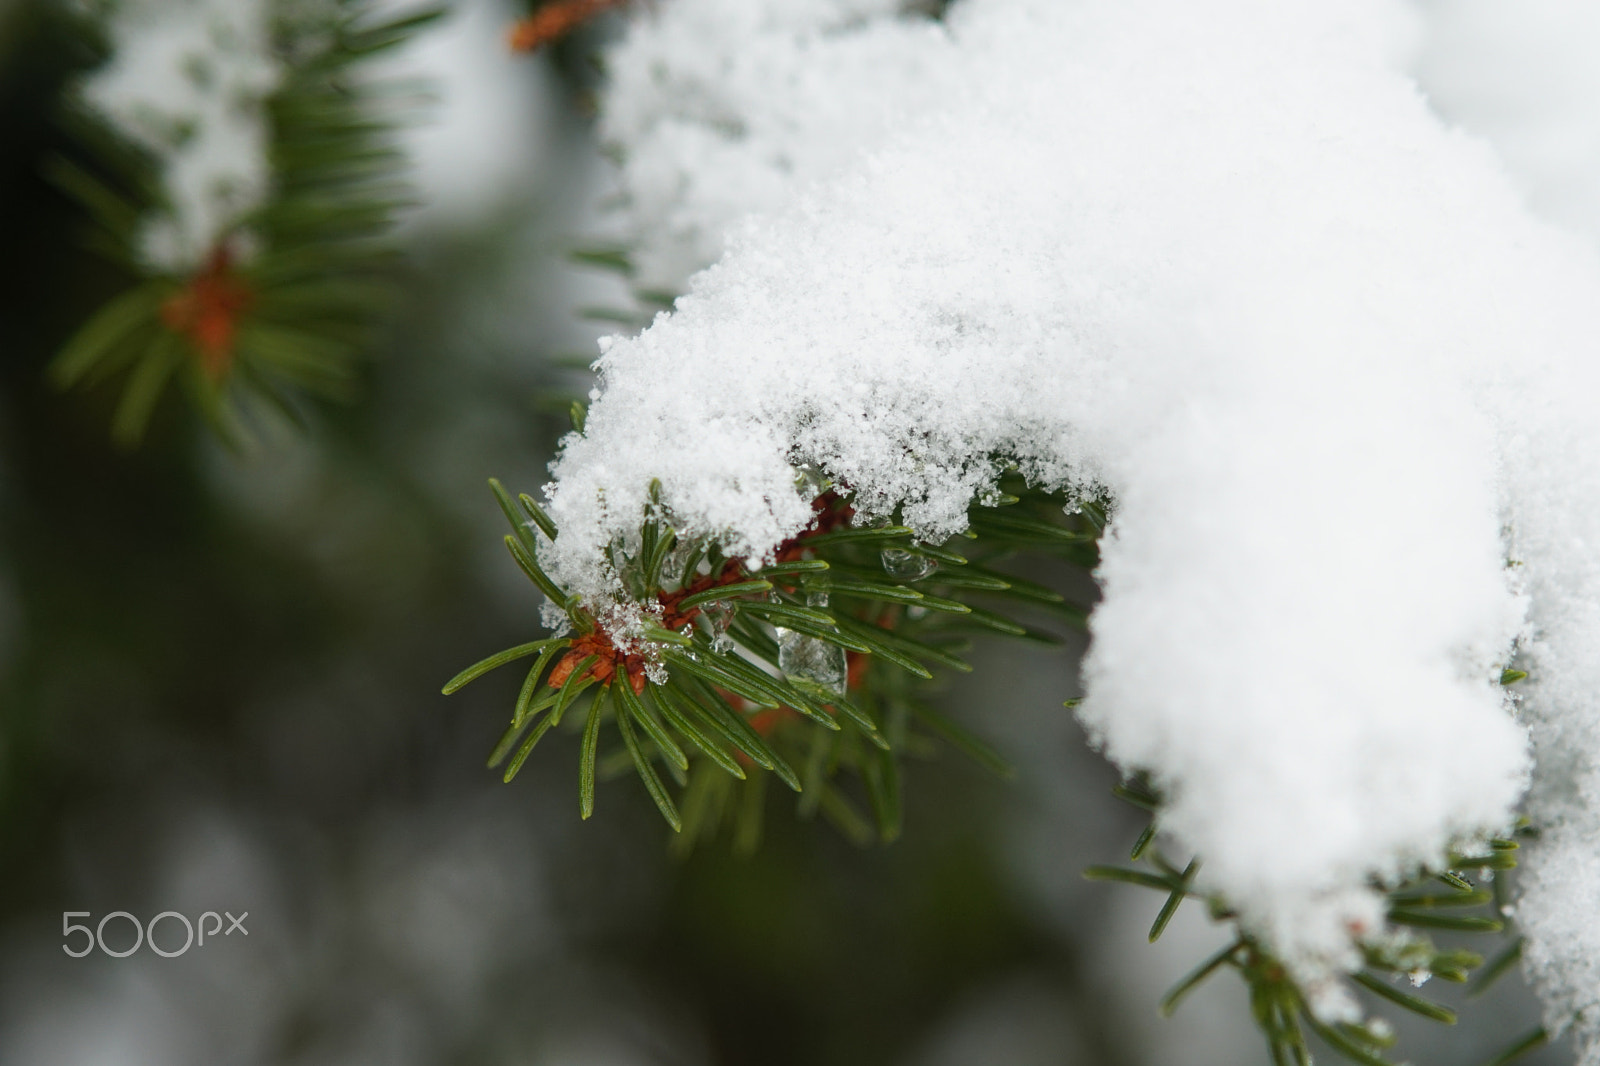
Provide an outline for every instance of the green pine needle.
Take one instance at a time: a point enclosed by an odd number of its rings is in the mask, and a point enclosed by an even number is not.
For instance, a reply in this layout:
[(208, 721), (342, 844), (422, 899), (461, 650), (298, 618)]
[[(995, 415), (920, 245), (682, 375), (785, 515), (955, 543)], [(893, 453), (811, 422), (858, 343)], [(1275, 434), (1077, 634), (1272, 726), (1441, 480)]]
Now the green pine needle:
[(1501, 977), (1512, 969), (1521, 959), (1524, 947), (1524, 938), (1519, 936), (1484, 967), (1467, 991), (1468, 997), (1476, 997), (1483, 994)]
[(1457, 1019), (1454, 1012), (1445, 1007), (1399, 989), (1372, 975), (1364, 972), (1358, 972), (1350, 976), (1353, 981), (1377, 995), (1416, 1014), (1447, 1025), (1454, 1025)]
[(1174, 877), (1119, 867), (1096, 865), (1085, 868), (1083, 875), (1085, 879), (1095, 881), (1117, 881), (1170, 893), (1184, 891), (1184, 886)]
[(1428, 911), (1419, 911), (1401, 908), (1391, 908), (1388, 918), (1393, 923), (1417, 928), (1469, 932), (1495, 933), (1503, 931), (1504, 923), (1499, 919), (1484, 917), (1448, 914)]
[(1141, 833), (1130, 852), (1130, 861), (1137, 861), (1145, 854), (1146, 850), (1153, 841), (1156, 834), (1156, 823), (1152, 820)]
[(536, 653), (551, 646), (565, 643), (564, 638), (549, 638), (516, 646), (487, 657), (462, 671), (445, 684), (441, 690), (444, 695), (452, 694), (477, 678), (501, 666)]
[(684, 771), (689, 767), (688, 757), (662, 726), (646, 708), (628, 683), (614, 685), (620, 706), (618, 714), (619, 721), (624, 718), (630, 718), (639, 724), (666, 758)]
[(1541, 1026), (1521, 1038), (1483, 1065), (1486, 1066), (1506, 1066), (1521, 1057), (1548, 1044), (1550, 1038), (1548, 1032)]
[(606, 696), (611, 690), (610, 686), (603, 687), (591, 702), (583, 733), (579, 765), (579, 793), (581, 818), (587, 820), (593, 815), (595, 802), (596, 762), (602, 711)]
[[(639, 776), (663, 817), (676, 833), (682, 831), (682, 820), (676, 807), (657, 775), (635, 734), (630, 720), (638, 704), (626, 679), (620, 679), (611, 686), (621, 700), (615, 716), (626, 747)], [(595, 721), (597, 711), (591, 710), (591, 722)], [(592, 787), (591, 783), (589, 808), (592, 812)], [(643, 714), (642, 709), (637, 714), (642, 722)], [(598, 734), (598, 724), (591, 726)], [(586, 729), (585, 742), (587, 747), (588, 733)], [(682, 765), (687, 768), (686, 758)]]
[(1188, 896), (1193, 878), (1199, 867), (1199, 859), (1192, 859), (1180, 877), (1180, 886), (1173, 889), (1157, 916), (1148, 934), (1148, 940), (1152, 943), (1158, 940), (1184, 900)]
[(1171, 1016), (1185, 997), (1224, 965), (1230, 963), (1241, 946), (1236, 941), (1219, 950), (1192, 971), (1167, 992), (1160, 1002), (1158, 1010), (1163, 1017)]

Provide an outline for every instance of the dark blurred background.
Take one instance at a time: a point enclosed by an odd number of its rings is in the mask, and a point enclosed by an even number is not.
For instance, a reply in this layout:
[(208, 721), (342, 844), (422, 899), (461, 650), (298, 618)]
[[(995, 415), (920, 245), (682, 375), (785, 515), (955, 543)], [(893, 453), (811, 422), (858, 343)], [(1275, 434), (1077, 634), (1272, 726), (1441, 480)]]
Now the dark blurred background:
[[(589, 138), (584, 37), (537, 58), (508, 55), (502, 32), (522, 8), (468, 1), (395, 63), (434, 81), (441, 99), (432, 123), (411, 133), (423, 205), (405, 225), (405, 294), (353, 405), (319, 408), (305, 433), (285, 431), (244, 457), (224, 449), (171, 397), (138, 452), (108, 444), (110, 393), (56, 394), (41, 370), (71, 331), (129, 280), (84, 247), (81, 211), (40, 176), (44, 160), (74, 148), (58, 121), (62, 86), (97, 60), (95, 48), (45, 3), (0, 2), (0, 1064), (323, 1064), (808, 1064), (1242, 1064), (1264, 1061), (1237, 981), (1223, 976), (1168, 1022), (1154, 1013), (1161, 991), (1223, 939), (1192, 907), (1154, 948), (1143, 943), (1158, 897), (1082, 881), (1082, 866), (1120, 859), (1140, 827), (1060, 701), (1076, 691), (1077, 643), (1054, 652), (997, 644), (978, 649), (978, 673), (942, 690), (942, 704), (1016, 763), (1018, 779), (1002, 783), (952, 751), (909, 772), (904, 839), (861, 851), (771, 792), (766, 842), (751, 858), (716, 845), (677, 860), (647, 796), (632, 775), (603, 786), (594, 820), (578, 821), (575, 744), (546, 742), (511, 787), (484, 768), (518, 680), (496, 674), (447, 700), (438, 686), (469, 661), (538, 635), (538, 598), (500, 548), (501, 518), (483, 484), (491, 474), (531, 491), (567, 424), (550, 397), (586, 384), (564, 368), (588, 358), (601, 331), (576, 311), (616, 296), (606, 275), (572, 264), (600, 163)], [(61, 913), (248, 911), (247, 929), (175, 958), (63, 954)], [(1527, 1027), (1536, 1010), (1515, 988), (1451, 1033), (1406, 1030), (1415, 1062), (1471, 1061)]]

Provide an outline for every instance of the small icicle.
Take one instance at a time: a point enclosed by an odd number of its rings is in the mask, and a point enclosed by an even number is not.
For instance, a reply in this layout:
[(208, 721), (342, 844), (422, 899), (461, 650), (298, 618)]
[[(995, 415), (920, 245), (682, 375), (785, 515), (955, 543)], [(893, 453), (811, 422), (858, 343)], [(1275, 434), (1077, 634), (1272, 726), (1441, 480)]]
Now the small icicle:
[(816, 499), (831, 487), (831, 482), (818, 467), (811, 464), (803, 464), (795, 469), (795, 484), (797, 492), (808, 501)]
[(778, 627), (776, 631), (779, 648), (779, 667), (786, 677), (810, 682), (842, 696), (847, 688), (847, 664), (845, 651), (841, 646), (821, 639)]
[(681, 537), (663, 559), (659, 575), (659, 581), (662, 588), (680, 585), (684, 578), (684, 569), (692, 546)]
[(935, 560), (927, 556), (900, 548), (886, 548), (881, 551), (880, 558), (883, 569), (888, 575), (902, 581), (914, 581), (928, 576), (936, 570), (937, 564)]
[(725, 601), (718, 600), (702, 605), (697, 616), (697, 623), (710, 639), (712, 650), (724, 654), (733, 650), (734, 642), (726, 633), (733, 616), (733, 608)]

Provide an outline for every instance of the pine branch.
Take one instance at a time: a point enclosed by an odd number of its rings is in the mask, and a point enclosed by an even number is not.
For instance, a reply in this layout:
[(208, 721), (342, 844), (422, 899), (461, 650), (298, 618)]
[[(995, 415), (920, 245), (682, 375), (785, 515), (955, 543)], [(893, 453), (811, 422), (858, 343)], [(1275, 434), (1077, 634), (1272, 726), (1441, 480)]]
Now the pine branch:
[[(584, 737), (585, 752), (597, 746), (606, 722), (615, 722), (626, 750), (617, 766), (631, 765), (666, 820), (692, 842), (731, 822), (738, 840), (754, 841), (760, 783), (769, 772), (798, 793), (801, 815), (821, 814), (853, 839), (893, 840), (901, 830), (903, 760), (941, 738), (1003, 776), (1011, 769), (988, 745), (933, 709), (917, 693), (941, 669), (972, 669), (948, 649), (975, 617), (990, 630), (1023, 637), (1032, 631), (1001, 612), (975, 605), (980, 597), (1000, 608), (1060, 604), (1063, 598), (1038, 586), (970, 565), (954, 545), (920, 545), (906, 526), (857, 526), (847, 497), (818, 486), (810, 527), (778, 548), (770, 565), (748, 571), (711, 540), (680, 536), (653, 490), (635, 547), (611, 546), (618, 577), (644, 611), (644, 639), (622, 644), (540, 567), (539, 543), (556, 538), (556, 525), (530, 496), (514, 497), (493, 480), (490, 486), (513, 531), (504, 539), (519, 568), (539, 592), (565, 610), (577, 635), (532, 641), (484, 659), (450, 681), (447, 694), (500, 665), (539, 654), (490, 764), (498, 765), (531, 723), (534, 707), (555, 706), (547, 722), (560, 717), (566, 694), (553, 704), (532, 700), (535, 690), (591, 684)], [(958, 543), (987, 556), (1004, 556), (1048, 541), (1093, 550), (1094, 524), (1065, 517), (1062, 496), (1032, 491), (1015, 479), (1015, 490), (1002, 496), (1017, 513), (1009, 522), (984, 522), (985, 534)], [(658, 756), (687, 782), (676, 799), (652, 766)], [(584, 755), (583, 810), (591, 810), (593, 795), (588, 754)], [(847, 794), (859, 788), (871, 819), (864, 821)], [(513, 777), (524, 755), (520, 749), (505, 777)], [(529, 750), (548, 723), (523, 744)]]
[(70, 114), (89, 162), (55, 159), (46, 170), (58, 186), (79, 202), (97, 225), (90, 239), (140, 279), (129, 292), (112, 300), (69, 340), (48, 370), (56, 387), (88, 386), (119, 373), (125, 379), (111, 434), (121, 446), (139, 443), (168, 385), (174, 380), (212, 430), (233, 446), (248, 445), (264, 416), (300, 423), (302, 396), (346, 401), (356, 394), (357, 365), (393, 296), (395, 251), (385, 240), (399, 211), (410, 202), (403, 157), (395, 145), (400, 120), (391, 86), (360, 75), (359, 65), (401, 43), (439, 18), (440, 8), (375, 22), (372, 0), (315, 0), (311, 4), (283, 1), (274, 8), (273, 54), (284, 70), (278, 88), (259, 106), (268, 132), (269, 194), (260, 206), (238, 215), (211, 237), (211, 249), (199, 266), (180, 272), (148, 262), (139, 249), (142, 227), (170, 208), (154, 177), (162, 161), (122, 143), (116, 130), (83, 109)]
[(581, 25), (608, 10), (621, 6), (624, 0), (551, 0), (542, 5), (532, 14), (518, 21), (512, 28), (508, 36), (508, 43), (513, 50), (524, 52), (533, 51), (555, 42), (566, 36)]
[[(1135, 775), (1112, 789), (1114, 794), (1152, 817), (1131, 851), (1136, 867), (1091, 866), (1084, 871), (1086, 879), (1119, 882), (1163, 893), (1167, 898), (1149, 934), (1152, 941), (1158, 937), (1185, 898), (1202, 896), (1214, 920), (1234, 923), (1233, 942), (1201, 963), (1162, 999), (1161, 1012), (1169, 1015), (1190, 992), (1223, 968), (1234, 968), (1247, 985), (1253, 1014), (1275, 1064), (1310, 1061), (1305, 1035), (1308, 1031), (1343, 1059), (1368, 1066), (1393, 1066), (1385, 1052), (1394, 1044), (1393, 1027), (1386, 1019), (1374, 1015), (1359, 1025), (1329, 1024), (1316, 1016), (1288, 968), (1238, 919), (1235, 909), (1224, 897), (1199, 893), (1194, 886), (1198, 857), (1180, 871), (1154, 844), (1164, 798), (1143, 775)], [(1387, 889), (1389, 929), (1365, 936), (1361, 944), (1367, 969), (1346, 975), (1349, 984), (1382, 1002), (1443, 1024), (1455, 1024), (1456, 1012), (1395, 985), (1392, 980), (1409, 976), (1417, 985), (1431, 976), (1462, 984), (1478, 971), (1468, 994), (1477, 996), (1518, 961), (1522, 940), (1518, 936), (1486, 966), (1480, 953), (1463, 949), (1443, 949), (1410, 929), (1440, 929), (1463, 934), (1492, 935), (1505, 933), (1509, 923), (1502, 909), (1504, 876), (1495, 877), (1493, 892), (1474, 885), (1468, 874), (1514, 869), (1517, 846), (1514, 840), (1491, 840), (1486, 854), (1452, 854), (1446, 869), (1421, 872), (1404, 884)], [(1543, 1044), (1545, 1035), (1542, 1029), (1515, 1044), (1493, 1062), (1500, 1066)], [(1509, 670), (1502, 683), (1511, 685), (1523, 677)]]

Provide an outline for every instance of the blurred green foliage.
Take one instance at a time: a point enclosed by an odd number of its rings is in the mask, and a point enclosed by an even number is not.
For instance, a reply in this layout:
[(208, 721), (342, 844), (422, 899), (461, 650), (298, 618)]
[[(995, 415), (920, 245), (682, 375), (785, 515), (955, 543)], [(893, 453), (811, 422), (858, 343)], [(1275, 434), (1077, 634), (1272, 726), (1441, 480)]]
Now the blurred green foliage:
[[(583, 972), (618, 972), (719, 1064), (873, 1064), (908, 1058), (968, 995), (1017, 973), (1041, 975), (1098, 1064), (1124, 1061), (1096, 1009), (1077, 947), (1016, 892), (1000, 856), (1007, 788), (955, 756), (916, 766), (908, 793), (907, 839), (890, 850), (863, 854), (820, 827), (777, 819), (759, 855), (738, 859), (719, 847), (674, 861), (644, 790), (625, 790), (578, 834), (549, 827), (571, 818), (571, 760), (536, 757), (512, 789), (481, 768), (512, 692), (491, 683), (451, 702), (437, 695), (438, 681), (485, 649), (520, 640), (535, 620), (509, 561), (497, 553), (499, 514), (479, 486), (490, 471), (533, 485), (566, 420), (539, 398), (571, 383), (539, 355), (576, 344), (557, 275), (567, 269), (548, 200), (464, 232), (417, 232), (403, 272), (404, 294), (355, 405), (317, 412), (303, 437), (283, 436), (246, 459), (220, 449), (191, 410), (170, 395), (155, 407), (144, 449), (119, 453), (105, 438), (115, 389), (57, 394), (43, 380), (48, 360), (86, 316), (132, 279), (83, 246), (83, 212), (43, 176), (43, 161), (70, 147), (53, 116), (62, 87), (97, 56), (44, 6), (25, 6), (0, 31), (0, 271), (0, 871), (0, 928), (48, 939), (66, 908), (156, 910), (171, 812), (218, 807), (263, 841), (292, 917), (337, 925), (364, 905), (335, 895), (382, 811), (417, 827), (471, 811), (526, 827), (550, 873), (549, 918), (563, 941), (561, 978), (546, 953), (499, 965), (477, 1006), (446, 1011), (444, 994), (410, 988), (427, 1062), (529, 1062), (515, 1050), (564, 1021)], [(329, 936), (329, 961), (283, 984), (256, 1058), (298, 1062), (354, 1040), (350, 997), (394, 995), (393, 964), (354, 932)], [(0, 942), (0, 963), (34, 966), (15, 939)], [(282, 949), (262, 927), (260, 951)]]

